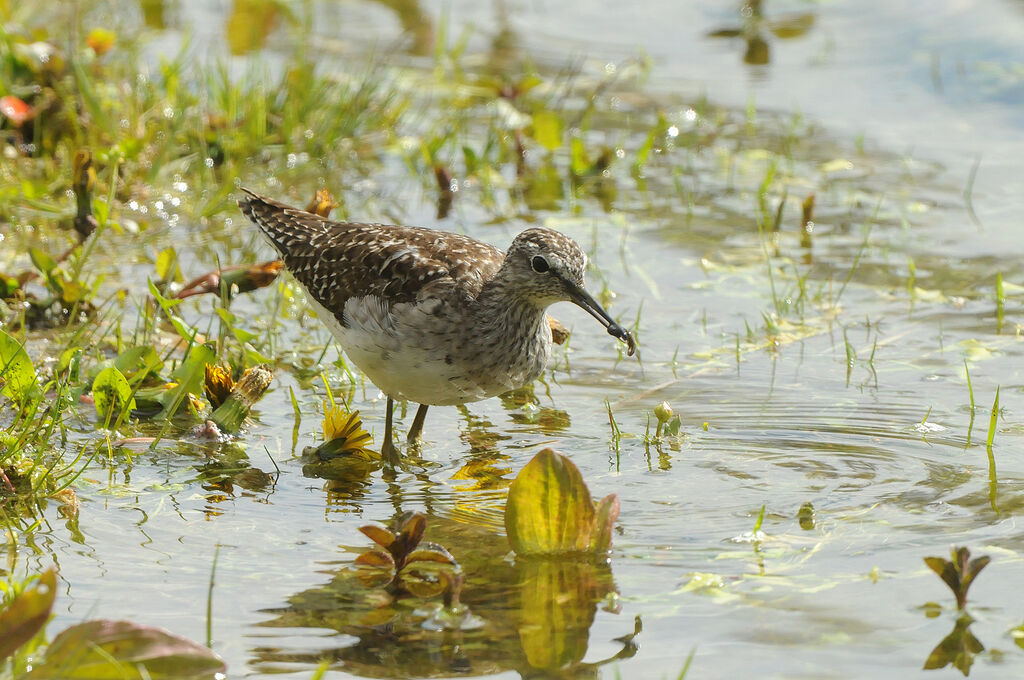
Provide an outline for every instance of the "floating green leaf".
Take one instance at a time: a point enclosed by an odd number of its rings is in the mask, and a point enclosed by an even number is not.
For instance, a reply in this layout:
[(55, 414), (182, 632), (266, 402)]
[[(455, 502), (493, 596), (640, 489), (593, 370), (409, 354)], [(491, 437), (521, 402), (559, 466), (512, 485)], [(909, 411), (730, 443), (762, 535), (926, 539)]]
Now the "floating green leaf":
[(578, 469), (568, 458), (548, 448), (536, 455), (522, 470), (511, 485), (505, 513), (505, 526), (512, 547), (518, 555), (545, 555), (606, 552), (610, 546), (611, 528), (618, 514), (618, 500), (613, 494), (603, 500), (600, 510), (596, 511), (589, 491)]
[(225, 671), (226, 667), (222, 660), (208, 648), (160, 629), (124, 621), (94, 620), (70, 627), (58, 635), (48, 647), (43, 661), (26, 676), (26, 680), (61, 678), (65, 680), (131, 680), (147, 678), (154, 680), (195, 680), (213, 678)]
[(115, 409), (119, 411), (126, 408), (131, 409), (137, 408), (132, 394), (132, 390), (126, 378), (115, 366), (110, 366), (99, 373), (93, 382), (92, 391), (98, 418), (109, 421), (112, 417)]
[(0, 329), (0, 393), (6, 396), (17, 403), (23, 403), (36, 386), (36, 375), (30, 359), (22, 344)]
[(49, 617), (56, 594), (56, 573), (52, 568), (41, 575), (35, 585), (18, 594), (0, 612), (0, 661), (11, 655), (22, 645), (29, 641), (43, 628)]

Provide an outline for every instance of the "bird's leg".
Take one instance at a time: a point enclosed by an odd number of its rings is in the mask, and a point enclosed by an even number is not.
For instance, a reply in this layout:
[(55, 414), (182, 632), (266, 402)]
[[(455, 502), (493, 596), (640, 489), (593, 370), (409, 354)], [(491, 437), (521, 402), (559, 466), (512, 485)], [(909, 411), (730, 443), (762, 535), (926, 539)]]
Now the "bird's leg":
[(407, 437), (409, 442), (413, 442), (419, 439), (421, 434), (428, 408), (428, 404), (420, 404), (417, 411)]
[(381, 454), (386, 463), (393, 467), (398, 465), (400, 461), (400, 457), (398, 452), (395, 448), (392, 439), (392, 433), (393, 399), (388, 395), (387, 402), (387, 410), (384, 437), (381, 449)]

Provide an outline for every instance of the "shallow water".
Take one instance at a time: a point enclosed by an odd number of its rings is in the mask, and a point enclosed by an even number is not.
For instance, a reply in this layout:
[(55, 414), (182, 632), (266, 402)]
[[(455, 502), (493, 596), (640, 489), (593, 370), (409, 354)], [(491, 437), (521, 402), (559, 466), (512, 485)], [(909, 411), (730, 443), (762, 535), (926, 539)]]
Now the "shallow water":
[[(434, 200), (396, 160), (345, 196), (348, 213), (456, 229), (504, 246), (528, 218), (576, 237), (593, 258), (592, 288), (614, 290), (613, 315), (639, 323), (640, 360), (630, 359), (581, 311), (564, 304), (551, 310), (575, 332), (534, 396), (430, 410), (421, 453), (394, 480), (378, 472), (328, 481), (306, 476), (296, 452), (316, 441), (323, 390), (283, 369), (234, 449), (166, 446), (93, 466), (76, 486), (83, 501), (77, 534), (50, 508), (47, 523), (8, 547), (14, 572), (32, 572), (58, 562), (62, 584), (52, 631), (87, 618), (129, 618), (199, 640), (205, 637), (207, 590), (215, 552), (219, 551), (213, 593), (213, 649), (228, 661), (231, 677), (310, 678), (320, 660), (332, 660), (326, 677), (676, 677), (693, 649), (690, 677), (903, 678), (919, 669), (957, 620), (951, 595), (921, 560), (962, 544), (994, 560), (970, 591), (971, 632), (986, 646), (969, 670), (974, 677), (1013, 678), (1024, 670), (1024, 654), (1008, 632), (1023, 620), (1024, 536), (1016, 521), (1022, 508), (1020, 291), (1009, 284), (1001, 330), (996, 314), (995, 276), (1022, 286), (1020, 207), (1023, 3), (995, 0), (907, 2), (763, 3), (761, 20), (728, 3), (650, 3), (645, 11), (577, 3), (503, 5), (455, 2), (423, 5), (419, 19), (454, 36), (472, 25), (466, 63), (481, 64), (496, 54), (529, 55), (547, 72), (575, 62), (588, 78), (643, 52), (654, 62), (644, 87), (623, 85), (609, 143), (635, 148), (660, 109), (687, 135), (688, 112), (707, 103), (723, 121), (698, 152), (682, 145), (650, 161), (642, 184), (613, 164), (614, 198), (555, 198), (540, 209), (514, 203), (499, 221), (467, 189), (446, 221), (436, 221)], [(505, 487), (531, 456), (547, 445), (571, 455), (597, 498), (615, 492), (623, 503), (609, 572), (570, 565), (563, 574), (538, 574), (509, 556), (500, 519)], [(410, 509), (428, 513), (428, 538), (446, 545), (467, 569), (464, 599), (485, 626), (456, 634), (430, 633), (401, 611), (392, 627), (380, 625), (381, 605), (353, 576), (351, 561), (370, 543), (356, 529)], [(430, 72), (419, 42), (402, 39), (399, 16), (383, 4), (315, 2), (312, 43), (330, 59), (362, 58), (399, 44), (398, 63)], [(235, 217), (225, 230), (222, 216), (203, 230), (183, 221), (159, 232), (147, 248), (195, 241), (192, 276), (215, 265), (271, 255)], [(186, 2), (172, 8), (154, 49), (174, 51), (187, 24), (201, 46), (223, 38), (230, 6)], [(558, 578), (593, 588), (560, 598), (554, 608), (576, 623), (563, 641), (538, 644), (520, 629), (552, 605), (533, 584)], [(756, 224), (757, 190), (773, 157), (789, 180), (782, 232), (762, 239)], [(383, 399), (369, 383), (347, 387), (331, 347), (323, 361), (337, 391), (350, 391), (369, 428), (383, 431)], [(277, 344), (313, 362), (329, 337), (312, 319), (292, 320)], [(645, 442), (653, 406), (669, 401), (684, 424), (678, 437), (658, 445)], [(231, 311), (249, 318), (269, 317), (280, 291), (269, 289), (237, 299)], [(811, 246), (800, 245), (799, 203), (811, 191), (818, 197)], [(990, 458), (984, 446), (997, 385), (1001, 408)], [(190, 306), (190, 321), (204, 327), (213, 311), (208, 299)], [(561, 670), (544, 669), (539, 648), (565, 653)], [(283, 27), (270, 33), (265, 59), (291, 39)], [(289, 386), (304, 409), (297, 448)], [(606, 399), (624, 435), (616, 447), (610, 439)], [(764, 504), (763, 537), (749, 534)], [(932, 600), (944, 606), (936, 617), (921, 607)], [(813, 521), (797, 517), (803, 505), (813, 505)], [(964, 364), (978, 405), (972, 414)], [(745, 29), (747, 38), (708, 35)]]

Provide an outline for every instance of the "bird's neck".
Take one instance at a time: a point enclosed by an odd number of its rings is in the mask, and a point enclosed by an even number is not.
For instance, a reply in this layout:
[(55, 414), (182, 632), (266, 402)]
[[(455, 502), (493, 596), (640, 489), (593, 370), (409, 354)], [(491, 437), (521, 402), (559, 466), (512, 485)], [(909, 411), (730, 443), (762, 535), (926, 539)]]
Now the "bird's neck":
[(520, 376), (522, 384), (533, 380), (543, 372), (551, 353), (551, 333), (546, 314), (546, 306), (541, 306), (528, 299), (514, 293), (511, 286), (496, 277), (485, 285), (476, 301), (478, 308), (476, 328), (471, 331), (479, 335), (476, 347), (485, 348), (486, 355), (478, 358), (488, 363), (507, 362), (506, 372)]
[(512, 340), (513, 336), (534, 335), (538, 328), (547, 324), (546, 317), (546, 305), (542, 305), (515, 293), (514, 287), (500, 277), (494, 278), (485, 285), (477, 299), (477, 304), (481, 312), (478, 317), (482, 327), (487, 329), (495, 335), (495, 339), (502, 337)]
[(465, 301), (465, 306), (449, 319), (454, 346), (445, 360), (464, 383), (476, 383), (475, 388), (481, 394), (496, 395), (530, 384), (544, 372), (551, 354), (551, 334), (544, 310), (510, 293), (507, 287), (495, 285), (493, 280), (485, 284), (475, 299)]

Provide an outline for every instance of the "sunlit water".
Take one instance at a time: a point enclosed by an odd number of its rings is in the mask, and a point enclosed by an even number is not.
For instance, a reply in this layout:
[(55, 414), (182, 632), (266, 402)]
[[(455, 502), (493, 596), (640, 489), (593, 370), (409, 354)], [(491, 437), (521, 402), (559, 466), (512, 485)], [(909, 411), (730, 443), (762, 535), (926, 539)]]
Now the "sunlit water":
[[(314, 442), (322, 392), (282, 371), (242, 441), (248, 463), (224, 451), (181, 444), (91, 469), (77, 486), (83, 502), (77, 536), (55, 514), (18, 548), (19, 571), (59, 564), (62, 583), (53, 630), (90, 617), (127, 618), (204, 640), (209, 579), (219, 549), (212, 601), (213, 648), (228, 661), (231, 677), (310, 677), (319, 660), (332, 660), (327, 677), (526, 676), (537, 672), (514, 624), (529, 616), (531, 582), (509, 556), (499, 515), (506, 484), (537, 450), (550, 445), (572, 456), (597, 498), (615, 492), (623, 504), (610, 567), (617, 595), (584, 604), (567, 677), (674, 678), (695, 649), (690, 678), (904, 678), (915, 672), (955, 624), (952, 596), (921, 560), (958, 544), (995, 558), (970, 592), (973, 634), (986, 646), (970, 670), (973, 677), (1012, 678), (1024, 673), (1024, 655), (1008, 632), (1023, 621), (1022, 507), (1020, 290), (1009, 286), (1001, 332), (995, 315), (995, 276), (1023, 285), (1021, 208), (1024, 3), (982, 0), (971, 2), (790, 2), (765, 5), (760, 20), (727, 3), (658, 3), (643, 9), (575, 3), (442, 3), (421, 7), (428, 35), (475, 26), (468, 54), (487, 51), (494, 36), (552, 69), (577, 60), (588, 73), (646, 52), (654, 63), (644, 94), (682, 117), (699, 95), (731, 111), (738, 127), (750, 102), (780, 130), (794, 125), (793, 186), (770, 275), (753, 215), (766, 164), (752, 149), (779, 148), (781, 135), (747, 142), (726, 162), (712, 154), (652, 162), (645, 192), (622, 173), (610, 214), (592, 199), (531, 214), (581, 241), (616, 297), (611, 311), (628, 322), (639, 315), (640, 361), (630, 359), (581, 311), (565, 305), (552, 311), (576, 332), (531, 407), (497, 400), (430, 411), (421, 457), (393, 480), (380, 474), (332, 483), (303, 475), (303, 462), (293, 456), (290, 386), (304, 409), (297, 450)], [(428, 537), (445, 544), (468, 569), (464, 598), (485, 628), (453, 635), (376, 627), (348, 567), (369, 542), (356, 528), (413, 509), (429, 513)], [(409, 46), (394, 12), (379, 4), (317, 3), (312, 42), (336, 57)], [(175, 8), (157, 45), (174, 51), (187, 24), (201, 46), (223, 38), (228, 7), (194, 2)], [(400, 199), (403, 220), (435, 225), (434, 204), (396, 170), (376, 180), (374, 205)], [(487, 213), (464, 200), (442, 225), (505, 246), (521, 225), (482, 226)], [(658, 445), (644, 443), (655, 403), (670, 401), (684, 423), (679, 436)], [(354, 389), (354, 402), (377, 433), (383, 429), (383, 401), (368, 383)], [(812, 247), (799, 247), (799, 201), (812, 190), (819, 198)], [(231, 261), (270, 254), (248, 232), (206, 244), (232, 243)], [(266, 316), (273, 304), (267, 290), (237, 302), (234, 311)], [(310, 322), (307, 330), (281, 336), (311, 348), (327, 342), (328, 334)], [(685, 160), (692, 207), (675, 191), (669, 167)], [(991, 459), (984, 447), (997, 385), (1001, 402)], [(230, 471), (241, 463), (273, 476), (250, 483)], [(767, 332), (763, 315), (774, 312), (772, 286), (781, 309), (776, 332)], [(616, 447), (610, 439), (606, 399), (624, 435)], [(978, 158), (971, 218), (963, 198)], [(749, 538), (762, 504), (766, 510), (760, 541)], [(193, 275), (216, 260), (200, 248)], [(643, 625), (632, 646), (614, 639), (633, 633), (636, 616)], [(162, 239), (187, 238), (190, 225), (178, 225)], [(921, 608), (932, 600), (946, 608), (935, 618)], [(977, 404), (972, 418), (965, 359)], [(212, 310), (207, 301), (193, 308), (197, 319)], [(401, 57), (430, 69), (427, 57)], [(796, 279), (806, 275), (802, 307)], [(219, 466), (231, 482), (215, 485)]]

